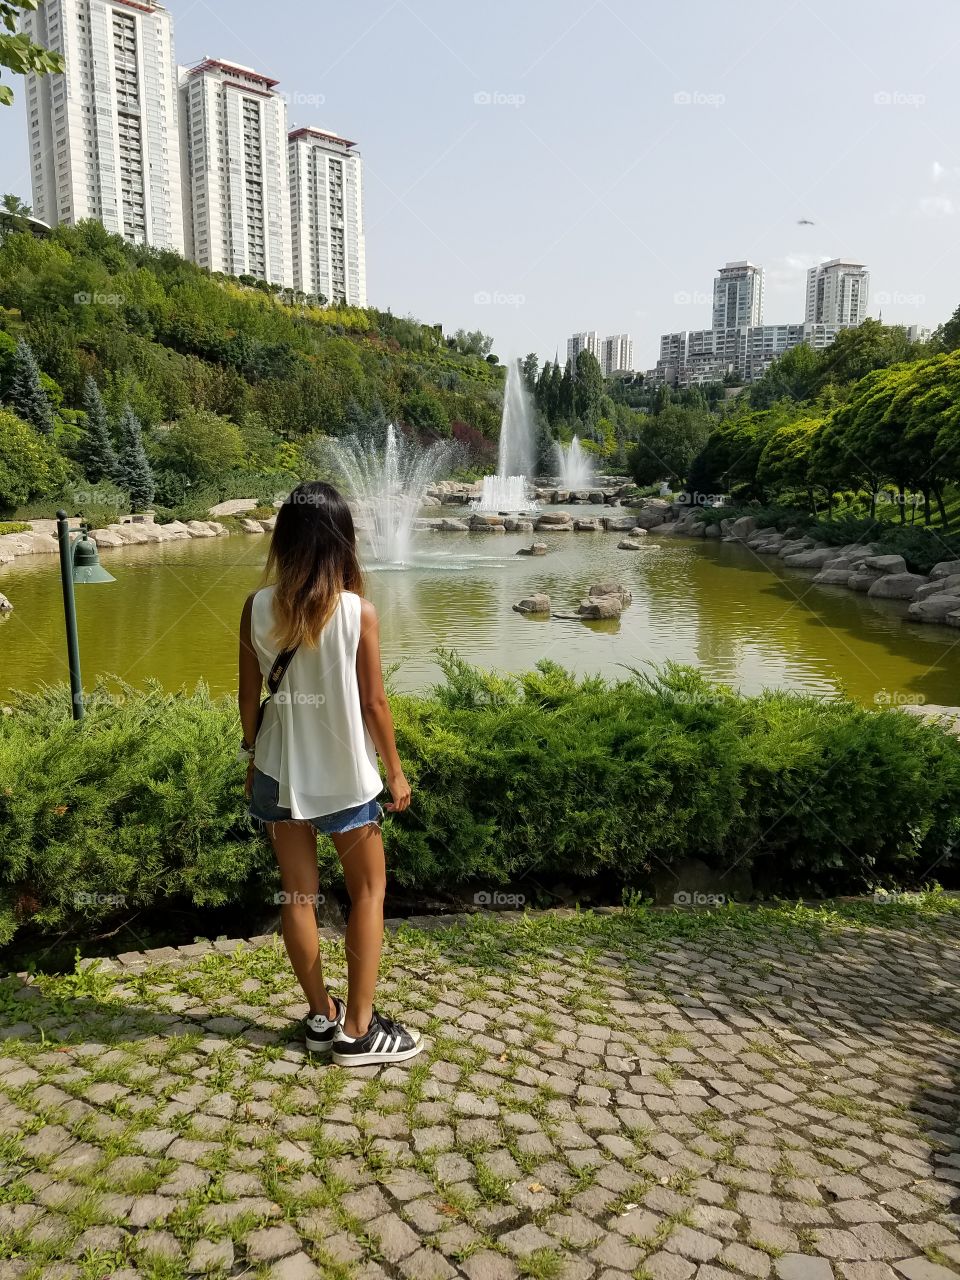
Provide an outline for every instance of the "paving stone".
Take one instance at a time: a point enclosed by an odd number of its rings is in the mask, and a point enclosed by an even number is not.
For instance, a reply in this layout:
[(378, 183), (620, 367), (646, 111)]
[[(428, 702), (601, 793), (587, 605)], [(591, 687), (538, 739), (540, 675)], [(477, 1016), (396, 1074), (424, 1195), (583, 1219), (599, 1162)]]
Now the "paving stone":
[(664, 1244), (667, 1251), (677, 1253), (698, 1262), (710, 1262), (721, 1253), (723, 1246), (720, 1241), (699, 1231), (683, 1226), (676, 1226)]
[(830, 1263), (824, 1259), (796, 1253), (788, 1253), (774, 1260), (773, 1265), (778, 1280), (834, 1280), (834, 1275)]
[(394, 1264), (398, 1263), (420, 1246), (419, 1236), (395, 1213), (387, 1213), (369, 1222), (369, 1233), (378, 1240), (381, 1251), (386, 1259)]
[(320, 1280), (322, 1273), (311, 1260), (307, 1253), (301, 1251), (280, 1259), (272, 1265), (267, 1273), (268, 1280)]
[[(748, 1276), (755, 1277), (762, 1280), (769, 1274), (771, 1261), (768, 1255), (760, 1251), (738, 1243), (733, 1243), (726, 1245), (720, 1256), (720, 1260), (727, 1266)], [(785, 1280), (791, 1280), (788, 1276)]]
[(652, 1280), (690, 1280), (697, 1269), (695, 1264), (677, 1254), (661, 1251), (647, 1256), (642, 1264), (643, 1271), (649, 1275)]
[(925, 1256), (917, 1256), (894, 1263), (894, 1269), (908, 1280), (956, 1280), (956, 1273), (945, 1267), (930, 1261)]
[(267, 1228), (254, 1232), (244, 1238), (243, 1245), (250, 1260), (257, 1263), (270, 1262), (300, 1250), (301, 1242), (298, 1234), (288, 1223), (281, 1226)]
[(454, 1267), (437, 1251), (427, 1248), (420, 1248), (402, 1260), (399, 1265), (401, 1274), (411, 1280), (451, 1280), (457, 1273)]
[(489, 1250), (483, 1250), (473, 1254), (460, 1264), (460, 1270), (471, 1280), (517, 1280), (518, 1269), (512, 1261), (500, 1254)]

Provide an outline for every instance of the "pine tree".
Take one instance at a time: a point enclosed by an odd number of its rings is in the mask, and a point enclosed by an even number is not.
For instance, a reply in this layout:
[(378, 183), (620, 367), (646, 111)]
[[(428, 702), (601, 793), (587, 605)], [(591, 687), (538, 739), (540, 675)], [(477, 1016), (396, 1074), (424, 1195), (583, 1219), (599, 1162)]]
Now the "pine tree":
[(120, 421), (117, 483), (130, 494), (131, 506), (134, 511), (143, 511), (153, 503), (156, 488), (154, 477), (142, 441), (140, 422), (127, 404)]
[(84, 384), (82, 403), (87, 416), (86, 449), (84, 463), (85, 474), (91, 482), (116, 481), (119, 474), (119, 462), (112, 440), (106, 407), (94, 378), (88, 376)]
[(54, 417), (51, 403), (41, 383), (40, 370), (32, 350), (22, 336), (18, 341), (12, 362), (9, 398), (19, 417), (33, 425), (37, 432), (46, 436), (53, 435)]

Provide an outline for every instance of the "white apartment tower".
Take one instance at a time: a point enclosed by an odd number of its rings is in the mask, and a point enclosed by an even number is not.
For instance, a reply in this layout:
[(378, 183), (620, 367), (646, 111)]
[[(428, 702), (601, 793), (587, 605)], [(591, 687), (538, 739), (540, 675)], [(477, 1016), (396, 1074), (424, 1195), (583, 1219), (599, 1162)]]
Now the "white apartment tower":
[(633, 371), (633, 342), (631, 336), (626, 334), (608, 336), (603, 340), (601, 348), (601, 367), (605, 377), (620, 372)]
[(357, 307), (366, 307), (366, 273), (363, 219), (362, 161), (354, 142), (316, 128), (297, 128), (288, 135), (288, 158), (292, 232), (292, 257), (293, 287), (302, 293), (319, 295), (332, 303), (344, 302)]
[(809, 269), (807, 278), (806, 319), (807, 323), (847, 326), (858, 326), (866, 318), (869, 294), (869, 272), (863, 264), (843, 259), (834, 259)]
[(183, 166), (183, 195), (187, 229), (187, 256), (209, 270), (237, 276), (248, 275), (286, 288), (293, 286), (287, 154), (287, 109), (285, 100), (275, 92), (276, 81), (240, 64), (207, 57), (195, 67), (180, 70), (180, 112)]
[(587, 351), (600, 362), (602, 357), (599, 335), (597, 331), (574, 334), (567, 341), (567, 359), (575, 369), (577, 358), (581, 351)]
[(714, 282), (712, 328), (716, 330), (751, 327), (762, 323), (763, 301), (763, 269), (745, 260), (728, 263), (720, 268)]
[(49, 76), (25, 75), (34, 216), (52, 225), (73, 224), (90, 217), (128, 240), (183, 253), (185, 248), (179, 148), (177, 80), (171, 15), (157, 0), (42, 0), (38, 8), (22, 14), (22, 29), (32, 40), (64, 56), (65, 72)]

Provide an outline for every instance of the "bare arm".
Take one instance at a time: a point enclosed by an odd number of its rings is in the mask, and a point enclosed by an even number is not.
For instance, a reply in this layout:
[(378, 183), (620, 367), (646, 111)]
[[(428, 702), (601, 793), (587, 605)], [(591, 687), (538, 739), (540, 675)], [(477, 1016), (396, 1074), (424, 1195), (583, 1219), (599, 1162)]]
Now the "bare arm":
[(361, 708), (363, 719), (385, 768), (393, 802), (386, 807), (392, 811), (401, 811), (409, 807), (411, 790), (403, 772), (396, 746), (393, 718), (383, 683), (379, 636), (379, 625), (375, 607), (365, 599), (361, 604), (361, 627), (357, 658), (357, 671)]
[[(252, 643), (251, 620), (253, 595), (246, 600), (242, 613), (240, 627), (238, 701), (244, 742), (252, 747), (256, 733), (263, 679), (257, 655)], [(252, 759), (248, 776), (252, 777)]]

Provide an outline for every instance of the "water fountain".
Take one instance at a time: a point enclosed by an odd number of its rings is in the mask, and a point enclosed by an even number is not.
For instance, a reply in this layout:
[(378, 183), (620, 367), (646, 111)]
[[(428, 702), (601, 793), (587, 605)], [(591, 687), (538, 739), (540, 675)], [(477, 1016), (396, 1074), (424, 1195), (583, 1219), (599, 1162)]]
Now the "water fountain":
[(560, 487), (570, 491), (588, 490), (593, 482), (593, 467), (592, 460), (582, 446), (578, 436), (575, 434), (570, 445), (566, 446), (559, 442), (555, 446), (559, 469)]
[(532, 474), (534, 466), (534, 412), (532, 402), (524, 381), (519, 361), (511, 361), (508, 366), (499, 444), (497, 474), (483, 478), (481, 496), (470, 505), (479, 512), (515, 511), (532, 508), (535, 504), (527, 498), (527, 477)]
[(350, 437), (329, 442), (329, 456), (346, 493), (359, 516), (358, 524), (368, 535), (375, 559), (388, 564), (402, 564), (409, 559), (413, 528), (427, 487), (450, 468), (451, 447), (441, 441), (426, 448), (405, 439), (391, 424), (387, 429), (385, 446), (381, 451), (372, 440)]

